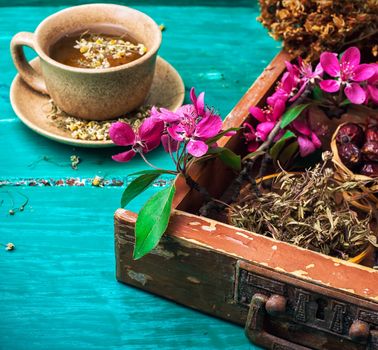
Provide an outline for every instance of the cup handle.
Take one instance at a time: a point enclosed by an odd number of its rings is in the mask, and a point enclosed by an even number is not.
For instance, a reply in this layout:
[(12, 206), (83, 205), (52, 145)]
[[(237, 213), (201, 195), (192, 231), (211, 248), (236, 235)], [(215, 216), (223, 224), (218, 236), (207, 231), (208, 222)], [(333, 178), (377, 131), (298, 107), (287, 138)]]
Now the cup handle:
[(30, 87), (39, 92), (43, 94), (48, 94), (45, 82), (41, 74), (36, 71), (29, 63), (26, 58), (24, 53), (23, 46), (28, 46), (34, 50), (34, 34), (29, 32), (18, 32), (12, 39), (10, 48), (13, 61), (21, 77)]

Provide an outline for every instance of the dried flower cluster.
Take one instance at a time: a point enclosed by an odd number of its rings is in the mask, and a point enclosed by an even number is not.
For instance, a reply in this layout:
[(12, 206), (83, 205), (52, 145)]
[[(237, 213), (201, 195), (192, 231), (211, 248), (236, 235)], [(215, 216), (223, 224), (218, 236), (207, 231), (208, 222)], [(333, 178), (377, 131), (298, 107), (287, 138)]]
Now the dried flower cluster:
[(367, 213), (364, 217), (359, 217), (342, 198), (342, 192), (353, 188), (358, 184), (353, 182), (347, 182), (340, 185), (333, 178), (334, 171), (330, 168), (326, 167), (325, 164), (318, 164), (311, 170), (298, 174), (292, 174), (283, 172), (273, 181), (272, 190), (258, 194), (250, 189), (245, 189), (236, 204), (231, 206), (229, 215), (231, 223), (236, 226), (305, 248), (345, 259), (359, 254), (367, 245), (369, 241), (374, 242), (374, 237), (369, 225), (371, 218)]
[(103, 141), (110, 140), (109, 131), (110, 128), (113, 123), (119, 121), (125, 122), (129, 124), (134, 128), (138, 128), (144, 119), (150, 115), (151, 106), (143, 106), (131, 113), (115, 120), (96, 121), (91, 119), (91, 121), (71, 116), (60, 110), (52, 100), (49, 100), (49, 106), (50, 110), (47, 117), (51, 119), (58, 128), (70, 132), (71, 138), (90, 141)]
[(142, 56), (147, 52), (147, 48), (142, 43), (134, 44), (129, 41), (126, 41), (120, 38), (90, 34), (88, 38), (87, 35), (83, 35), (76, 43), (75, 48), (80, 50), (84, 58), (79, 61), (80, 65), (86, 68), (109, 68), (112, 64), (108, 61), (111, 59), (117, 60), (128, 56), (132, 56), (134, 52)]
[(311, 0), (260, 0), (261, 14), (259, 20), (269, 30), (272, 37), (277, 40), (283, 40), (284, 46), (288, 51), (296, 56), (304, 55), (311, 60), (317, 59), (322, 51), (331, 50), (338, 52), (351, 43), (358, 43), (365, 39), (364, 44), (372, 50), (372, 54), (376, 56), (378, 52), (377, 43), (368, 39), (377, 34), (378, 26), (378, 4), (377, 0), (353, 1)]

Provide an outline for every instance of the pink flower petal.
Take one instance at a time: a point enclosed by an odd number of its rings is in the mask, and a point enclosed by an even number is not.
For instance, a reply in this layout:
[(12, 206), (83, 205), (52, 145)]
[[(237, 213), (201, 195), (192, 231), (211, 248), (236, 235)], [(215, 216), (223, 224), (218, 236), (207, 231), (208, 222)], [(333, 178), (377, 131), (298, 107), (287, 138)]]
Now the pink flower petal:
[(126, 151), (112, 156), (112, 159), (118, 162), (127, 162), (131, 160), (136, 154), (136, 153), (133, 149)]
[(247, 148), (248, 152), (252, 152), (256, 151), (259, 146), (259, 143), (256, 141), (252, 141), (248, 143)]
[(322, 145), (322, 144), (320, 140), (316, 134), (317, 133), (312, 132), (311, 135), (311, 140), (314, 145), (316, 148), (320, 148)]
[(323, 72), (324, 71), (320, 62), (319, 62), (316, 67), (314, 72), (314, 76), (320, 76), (318, 77), (322, 76)]
[(285, 102), (282, 100), (278, 99), (275, 103), (273, 107), (272, 118), (273, 120), (271, 121), (277, 121), (282, 115), (285, 110), (286, 106), (285, 107)]
[(309, 126), (306, 122), (296, 119), (298, 120), (294, 120), (291, 124), (294, 129), (301, 134), (306, 136), (310, 136), (311, 134), (311, 130)]
[(195, 136), (196, 136), (203, 139), (207, 139), (216, 136), (220, 131), (222, 127), (222, 121), (220, 117), (220, 116), (212, 114), (210, 114), (210, 115), (204, 118), (198, 123), (196, 127)]
[(186, 148), (187, 152), (195, 157), (200, 157), (206, 154), (208, 150), (208, 146), (205, 142), (197, 140), (190, 140), (187, 145)]
[(205, 108), (204, 98), (205, 94), (204, 92), (201, 92), (198, 97), (197, 100), (195, 107), (196, 106), (197, 113), (201, 116), (205, 115), (204, 114)]
[(169, 153), (170, 152), (176, 152), (180, 143), (173, 139), (167, 134), (165, 134), (161, 136), (161, 142), (165, 151), (165, 152)]
[(111, 126), (109, 130), (109, 135), (112, 140), (116, 145), (123, 146), (129, 146), (134, 144), (135, 140), (135, 134), (132, 128), (129, 124), (122, 122), (116, 122), (111, 125)]
[(350, 85), (346, 86), (344, 90), (345, 94), (350, 101), (355, 104), (362, 104), (365, 100), (366, 98), (366, 94), (364, 90), (359, 84), (355, 83), (351, 83)]
[(160, 108), (158, 111), (154, 106), (151, 110), (151, 116), (153, 119), (162, 121), (167, 123), (171, 123), (179, 121), (180, 117), (178, 114), (171, 111), (167, 109), (163, 108)]
[(340, 88), (340, 84), (338, 81), (334, 80), (322, 80), (324, 81), (320, 81), (319, 85), (322, 90), (330, 93), (337, 92)]
[(366, 80), (370, 78), (375, 74), (375, 70), (373, 66), (369, 64), (360, 64), (354, 71), (354, 73), (353, 80), (359, 82)]
[(307, 137), (299, 136), (297, 139), (298, 144), (301, 157), (305, 157), (314, 152), (316, 149), (315, 145)]
[(251, 106), (249, 110), (250, 114), (256, 119), (261, 122), (265, 122), (266, 120), (266, 116), (264, 112), (259, 107)]
[(142, 141), (147, 140), (151, 138), (155, 138), (155, 134), (156, 135), (160, 136), (164, 128), (164, 123), (161, 121), (157, 121), (150, 117), (151, 118), (146, 118), (139, 127), (138, 132), (139, 136)]
[(260, 140), (265, 141), (268, 137), (271, 131), (274, 127), (276, 123), (274, 122), (265, 122), (257, 125), (256, 130), (256, 135)]
[(195, 88), (193, 86), (190, 90), (190, 98), (192, 102), (193, 105), (196, 105), (197, 99), (195, 92)]
[(340, 65), (338, 61), (337, 56), (333, 53), (329, 52), (325, 52), (321, 54), (320, 58), (320, 62), (323, 69), (326, 73), (333, 77), (338, 77), (340, 74)]
[(237, 131), (233, 130), (234, 131), (228, 131), (228, 132), (223, 135), (228, 137), (233, 136), (237, 134)]
[(341, 60), (341, 64), (344, 65), (348, 65), (352, 67), (356, 67), (359, 65), (360, 61), (360, 57), (361, 57), (359, 49), (356, 47), (351, 47), (347, 49), (342, 56)]
[(368, 93), (371, 100), (376, 104), (378, 104), (378, 87), (372, 85), (368, 85), (367, 88)]
[(140, 126), (138, 130), (138, 134), (140, 139), (145, 146), (144, 149), (145, 152), (151, 151), (159, 146), (161, 138), (161, 135), (164, 129), (164, 122), (155, 120), (154, 118), (146, 118)]
[(185, 134), (185, 130), (180, 123), (177, 125), (173, 125), (167, 128), (167, 130), (168, 134), (175, 140), (178, 141), (183, 141), (186, 135)]
[(254, 141), (256, 138), (255, 130), (252, 125), (247, 122), (246, 121), (243, 125), (244, 129), (244, 136), (247, 142), (252, 141)]

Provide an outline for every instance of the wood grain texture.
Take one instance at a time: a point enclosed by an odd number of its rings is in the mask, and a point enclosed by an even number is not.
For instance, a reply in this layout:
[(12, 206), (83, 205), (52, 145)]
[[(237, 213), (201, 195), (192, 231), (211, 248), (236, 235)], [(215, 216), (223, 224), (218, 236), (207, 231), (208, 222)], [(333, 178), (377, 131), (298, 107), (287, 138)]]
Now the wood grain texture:
[[(255, 349), (244, 336), (243, 329), (182, 307), (162, 299), (116, 282), (115, 275), (113, 239), (113, 214), (119, 203), (122, 188), (62, 187), (25, 187), (3, 186), (0, 190), (0, 243), (13, 242), (16, 246), (14, 253), (0, 249), (0, 270), (2, 277), (0, 284), (0, 298), (2, 305), (0, 315), (0, 349), (198, 349)], [(237, 102), (278, 51), (280, 46), (272, 40), (255, 20), (258, 14), (257, 3), (245, 0), (229, 1), (203, 1), (142, 0), (126, 2), (166, 25), (160, 55), (169, 61), (181, 74), (188, 89), (195, 85), (198, 91), (205, 90), (207, 103), (225, 116)], [(127, 165), (115, 163), (109, 157), (118, 150), (93, 150), (74, 148), (49, 141), (27, 129), (15, 116), (9, 102), (9, 90), (15, 71), (8, 52), (11, 36), (20, 31), (33, 31), (41, 20), (64, 7), (90, 1), (0, 1), (0, 180), (9, 179), (16, 182), (21, 178), (47, 178), (58, 179), (70, 177), (82, 178), (100, 176), (126, 178), (127, 174), (146, 168), (140, 158)], [(19, 206), (23, 200), (18, 192), (28, 196), (31, 202), (24, 212), (9, 217), (8, 211), (12, 206), (9, 192)], [(151, 152), (150, 160), (159, 166), (170, 167), (169, 159), (162, 150)], [(138, 211), (142, 203), (159, 188), (154, 187), (131, 204), (130, 210)], [(79, 155), (82, 161), (77, 171), (70, 169), (69, 158), (73, 153)], [(229, 49), (236, 54), (228, 55)], [(34, 54), (28, 51), (29, 58)]]

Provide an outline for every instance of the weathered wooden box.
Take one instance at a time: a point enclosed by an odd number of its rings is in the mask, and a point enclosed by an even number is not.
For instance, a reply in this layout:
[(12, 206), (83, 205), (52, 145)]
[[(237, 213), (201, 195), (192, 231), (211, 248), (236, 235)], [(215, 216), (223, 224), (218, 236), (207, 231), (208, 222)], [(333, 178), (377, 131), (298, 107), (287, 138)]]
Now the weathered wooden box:
[[(167, 232), (159, 245), (152, 253), (137, 261), (132, 260), (136, 214), (119, 208), (115, 214), (115, 244), (117, 280), (132, 285), (190, 307), (244, 326), (248, 337), (255, 343), (266, 348), (275, 350), (292, 349), (378, 349), (378, 271), (371, 268), (343, 261), (268, 238), (193, 214), (201, 206), (201, 196), (186, 186), (183, 180), (179, 178), (176, 183), (177, 187), (175, 206)], [(248, 108), (261, 102), (284, 70), (284, 61), (290, 57), (282, 51), (271, 63), (231, 112), (225, 121), (225, 127), (240, 126), (248, 116)], [(207, 188), (214, 197), (220, 197), (234, 174), (215, 159), (193, 170), (192, 177)], [(220, 143), (236, 150), (242, 146), (240, 139), (224, 137)]]

